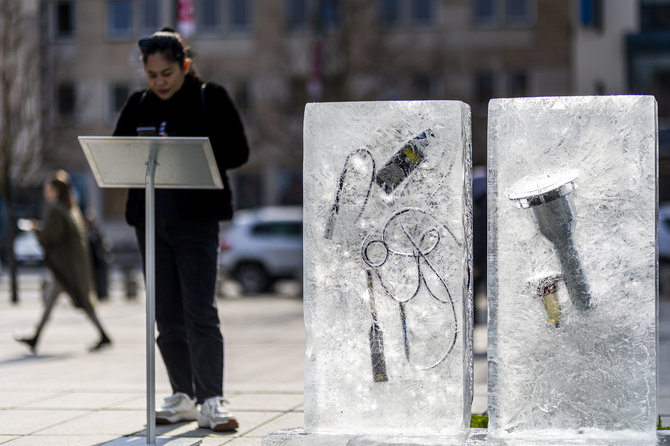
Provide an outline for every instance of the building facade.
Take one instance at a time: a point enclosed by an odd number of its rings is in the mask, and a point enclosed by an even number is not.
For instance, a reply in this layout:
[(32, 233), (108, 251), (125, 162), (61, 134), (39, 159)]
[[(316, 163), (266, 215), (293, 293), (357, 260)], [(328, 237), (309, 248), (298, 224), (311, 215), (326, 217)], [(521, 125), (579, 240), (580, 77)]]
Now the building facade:
[[(224, 84), (237, 104), (245, 124), (252, 152), (249, 164), (231, 173), (238, 207), (301, 203), (302, 121), (305, 103), (313, 101), (421, 100), (462, 100), (472, 106), (474, 164), (485, 165), (487, 102), (493, 97), (571, 94), (575, 83), (571, 69), (575, 58), (572, 32), (576, 3), (557, 0), (192, 0), (195, 11), (191, 35), (187, 37), (195, 52), (195, 64), (203, 79)], [(85, 205), (98, 209), (108, 221), (122, 220), (125, 191), (97, 189), (75, 138), (79, 135), (110, 135), (117, 115), (130, 93), (145, 86), (136, 41), (167, 25), (178, 27), (178, 0), (44, 0), (46, 86), (48, 122), (52, 125), (47, 161), (51, 166), (68, 168), (78, 181)]]
[(573, 94), (579, 95), (614, 94), (627, 94), (629, 90), (626, 57), (626, 36), (639, 30), (640, 5), (637, 1), (621, 0), (596, 1), (590, 0), (581, 0), (576, 14), (573, 43)]

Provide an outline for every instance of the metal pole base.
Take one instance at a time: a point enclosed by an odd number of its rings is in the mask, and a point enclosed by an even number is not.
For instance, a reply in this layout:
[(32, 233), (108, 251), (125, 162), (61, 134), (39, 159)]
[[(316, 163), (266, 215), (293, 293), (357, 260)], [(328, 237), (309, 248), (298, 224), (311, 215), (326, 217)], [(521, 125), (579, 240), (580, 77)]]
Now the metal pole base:
[[(203, 439), (195, 438), (190, 438), (180, 437), (178, 438), (156, 438), (154, 443), (150, 443), (150, 445), (161, 446), (191, 446), (200, 445)], [(147, 438), (144, 436), (134, 436), (130, 437), (123, 437), (104, 444), (104, 446), (122, 446), (133, 445), (131, 446), (147, 445)]]

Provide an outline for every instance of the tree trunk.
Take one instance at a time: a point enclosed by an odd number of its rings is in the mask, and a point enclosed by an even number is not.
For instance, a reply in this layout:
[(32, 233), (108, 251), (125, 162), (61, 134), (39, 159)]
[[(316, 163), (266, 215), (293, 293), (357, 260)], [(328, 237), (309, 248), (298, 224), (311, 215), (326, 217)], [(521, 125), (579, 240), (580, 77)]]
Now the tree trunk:
[(8, 200), (7, 207), (7, 212), (9, 224), (8, 231), (8, 249), (9, 267), (11, 290), (11, 301), (14, 305), (19, 303), (18, 282), (18, 271), (14, 248), (13, 249), (16, 232), (15, 213), (13, 203)]
[(5, 179), (3, 187), (5, 192), (4, 197), (6, 203), (8, 232), (7, 246), (9, 265), (11, 301), (14, 305), (19, 303), (18, 282), (18, 272), (17, 263), (14, 250), (14, 241), (16, 237), (16, 221), (14, 205), (14, 195), (8, 172), (6, 172), (4, 177)]

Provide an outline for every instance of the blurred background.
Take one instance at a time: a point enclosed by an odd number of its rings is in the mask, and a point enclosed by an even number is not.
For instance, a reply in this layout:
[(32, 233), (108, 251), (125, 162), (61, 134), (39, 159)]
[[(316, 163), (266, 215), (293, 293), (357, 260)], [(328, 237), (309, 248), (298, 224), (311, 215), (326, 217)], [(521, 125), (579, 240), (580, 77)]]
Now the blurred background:
[[(472, 107), (474, 181), (485, 184), (487, 105), (490, 98), (565, 95), (651, 94), (659, 101), (659, 143), (660, 203), (670, 200), (667, 178), (670, 173), (670, 0), (117, 0), (0, 0), (0, 265), (0, 271), (15, 275), (11, 260), (15, 238), (21, 239), (18, 264), (40, 261), (29, 257), (34, 244), (15, 226), (19, 218), (39, 218), (42, 208), (41, 183), (47, 172), (61, 167), (71, 172), (81, 207), (94, 215), (107, 247), (110, 266), (125, 270), (137, 265), (134, 237), (123, 219), (126, 190), (97, 188), (76, 137), (80, 135), (111, 135), (117, 115), (130, 94), (146, 85), (136, 41), (167, 25), (182, 30), (195, 52), (195, 64), (202, 78), (225, 85), (239, 108), (251, 147), (250, 163), (230, 173), (237, 207), (243, 209), (302, 205), (302, 120), (307, 101), (462, 100)], [(475, 186), (475, 272), (485, 271), (485, 187)], [(267, 226), (250, 232), (262, 237), (288, 233), (300, 250), (298, 229), (278, 229)], [(222, 236), (222, 250), (231, 250), (231, 241)]]

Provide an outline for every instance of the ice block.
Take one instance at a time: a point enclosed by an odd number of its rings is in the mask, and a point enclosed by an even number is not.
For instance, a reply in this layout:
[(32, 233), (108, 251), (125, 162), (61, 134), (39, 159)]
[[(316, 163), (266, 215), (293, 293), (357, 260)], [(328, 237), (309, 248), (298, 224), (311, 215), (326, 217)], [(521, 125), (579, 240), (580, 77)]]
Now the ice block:
[(386, 437), (418, 438), (467, 437), (472, 394), (471, 187), (471, 142), (469, 106), (457, 101), (388, 102), (319, 103), (306, 105), (304, 128), (304, 310), (307, 338), (305, 365), (305, 435), (341, 435), (349, 441)]
[(657, 185), (657, 104), (652, 96), (602, 96), (500, 99), (490, 101), (488, 132), (488, 200), (489, 234), (488, 256), (489, 348), (489, 438), (516, 441), (526, 438), (550, 440), (553, 445), (581, 441), (594, 445), (602, 441), (656, 441), (657, 290), (656, 243)]

